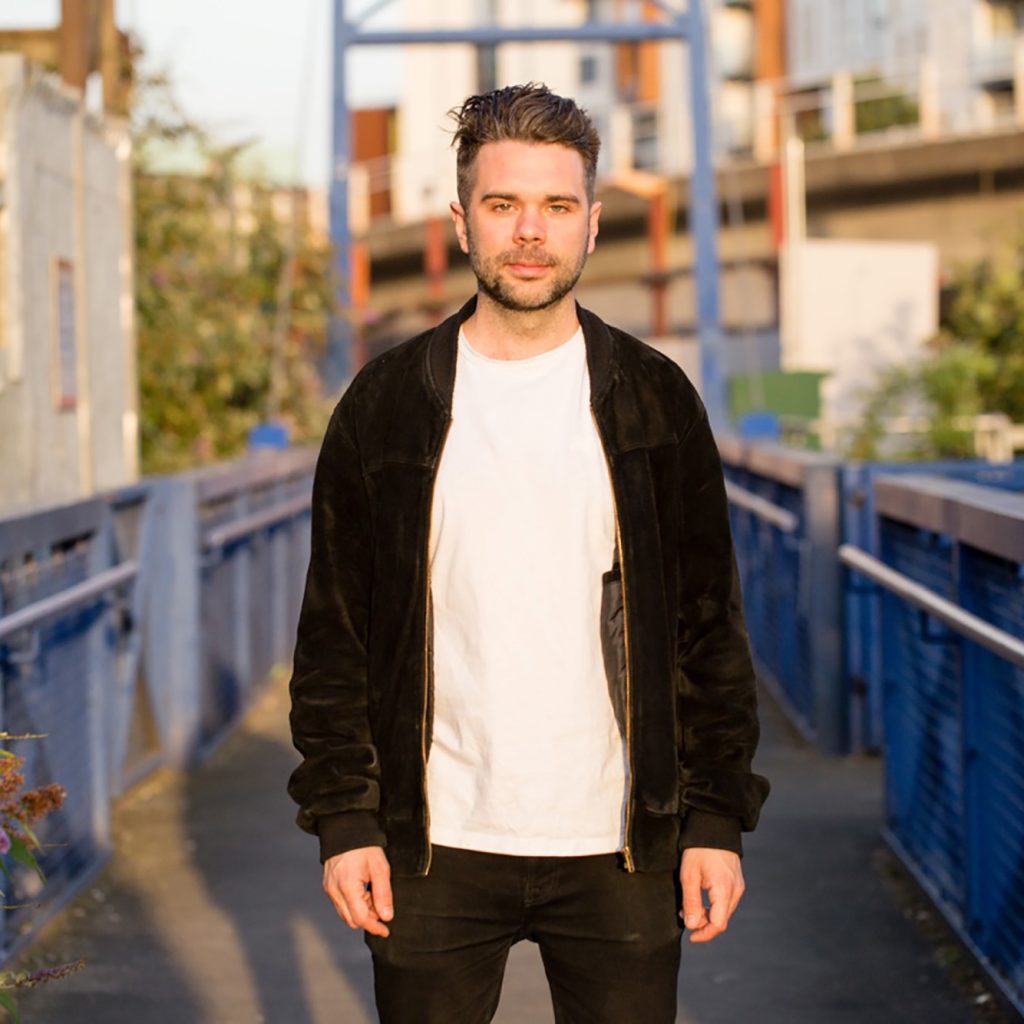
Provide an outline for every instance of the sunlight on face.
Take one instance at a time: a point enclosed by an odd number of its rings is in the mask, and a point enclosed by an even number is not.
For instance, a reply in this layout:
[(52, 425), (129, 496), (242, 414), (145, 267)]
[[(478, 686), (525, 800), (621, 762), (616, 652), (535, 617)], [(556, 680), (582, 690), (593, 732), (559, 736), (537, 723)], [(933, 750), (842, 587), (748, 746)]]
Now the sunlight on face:
[(596, 237), (600, 203), (587, 204), (584, 160), (577, 151), (558, 144), (537, 144), (510, 140), (482, 145), (474, 165), (475, 179), (468, 211), (451, 204), (460, 244), (468, 256), (482, 292), (507, 309), (525, 312), (553, 307), (571, 292), (581, 274)]

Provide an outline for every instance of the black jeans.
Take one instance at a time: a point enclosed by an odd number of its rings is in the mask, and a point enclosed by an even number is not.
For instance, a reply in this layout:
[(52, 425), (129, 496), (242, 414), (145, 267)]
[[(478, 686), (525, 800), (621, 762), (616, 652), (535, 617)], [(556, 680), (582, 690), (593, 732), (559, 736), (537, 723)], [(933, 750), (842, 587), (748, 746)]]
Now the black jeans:
[(625, 872), (615, 854), (575, 857), (506, 856), (435, 846), (428, 876), (392, 878), (395, 914), (388, 939), (365, 934), (373, 957), (376, 1001), (381, 1024), (474, 1024), (492, 1021), (498, 1004), (508, 952), (512, 944), (527, 938), (539, 946), (558, 1024), (674, 1024), (676, 1011), (676, 991), (682, 924), (678, 916), (680, 900), (678, 872)]

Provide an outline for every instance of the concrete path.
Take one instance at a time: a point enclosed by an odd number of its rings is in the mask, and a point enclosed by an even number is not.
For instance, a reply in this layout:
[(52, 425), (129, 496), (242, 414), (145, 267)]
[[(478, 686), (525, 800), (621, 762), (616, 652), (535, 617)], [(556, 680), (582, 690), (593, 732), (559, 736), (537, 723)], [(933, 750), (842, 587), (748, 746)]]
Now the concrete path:
[[(24, 994), (21, 1005), (26, 1024), (368, 1024), (374, 1020), (370, 960), (361, 939), (342, 925), (322, 892), (314, 840), (297, 830), (283, 785), (297, 758), (287, 736), (287, 690), (279, 680), (201, 770), (188, 778), (164, 772), (139, 786), (120, 803), (115, 816), (116, 855), (76, 902), (54, 920), (16, 967), (84, 957), (88, 966), (74, 976)], [(877, 833), (881, 812), (881, 766), (877, 759), (825, 760), (798, 739), (767, 696), (761, 698), (763, 740), (756, 767), (774, 783), (759, 829), (745, 838), (746, 894), (729, 930), (709, 945), (683, 944), (679, 1024), (848, 1024), (963, 1024), (1004, 1019), (984, 993), (957, 985), (941, 961), (950, 951), (925, 938), (907, 907), (906, 886), (892, 878)], [(522, 943), (513, 950), (497, 1020), (500, 1024), (551, 1024), (547, 990), (535, 948)]]

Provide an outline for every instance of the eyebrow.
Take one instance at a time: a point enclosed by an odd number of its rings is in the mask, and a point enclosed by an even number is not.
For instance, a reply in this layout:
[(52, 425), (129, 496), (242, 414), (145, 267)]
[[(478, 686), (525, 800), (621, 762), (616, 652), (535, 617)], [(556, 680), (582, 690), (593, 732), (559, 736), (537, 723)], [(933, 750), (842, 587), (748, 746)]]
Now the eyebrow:
[[(550, 194), (544, 197), (544, 201), (548, 203), (566, 203), (580, 205), (580, 200), (575, 194)], [(481, 202), (492, 200), (518, 201), (521, 197), (513, 193), (489, 192), (481, 196)]]

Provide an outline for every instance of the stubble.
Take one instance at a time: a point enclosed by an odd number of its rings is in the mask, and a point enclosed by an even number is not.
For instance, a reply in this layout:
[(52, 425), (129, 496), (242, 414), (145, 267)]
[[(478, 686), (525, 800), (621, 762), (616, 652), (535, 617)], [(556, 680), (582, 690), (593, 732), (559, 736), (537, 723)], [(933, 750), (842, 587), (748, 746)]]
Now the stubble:
[[(532, 312), (547, 309), (555, 305), (571, 292), (581, 275), (587, 260), (587, 238), (584, 242), (574, 263), (562, 263), (543, 250), (529, 248), (508, 250), (488, 258), (482, 258), (475, 244), (472, 232), (467, 221), (466, 236), (469, 260), (481, 291), (504, 308), (516, 312)], [(544, 283), (544, 287), (531, 286), (530, 282), (512, 282), (503, 276), (503, 268), (518, 262), (550, 266), (555, 270)]]

